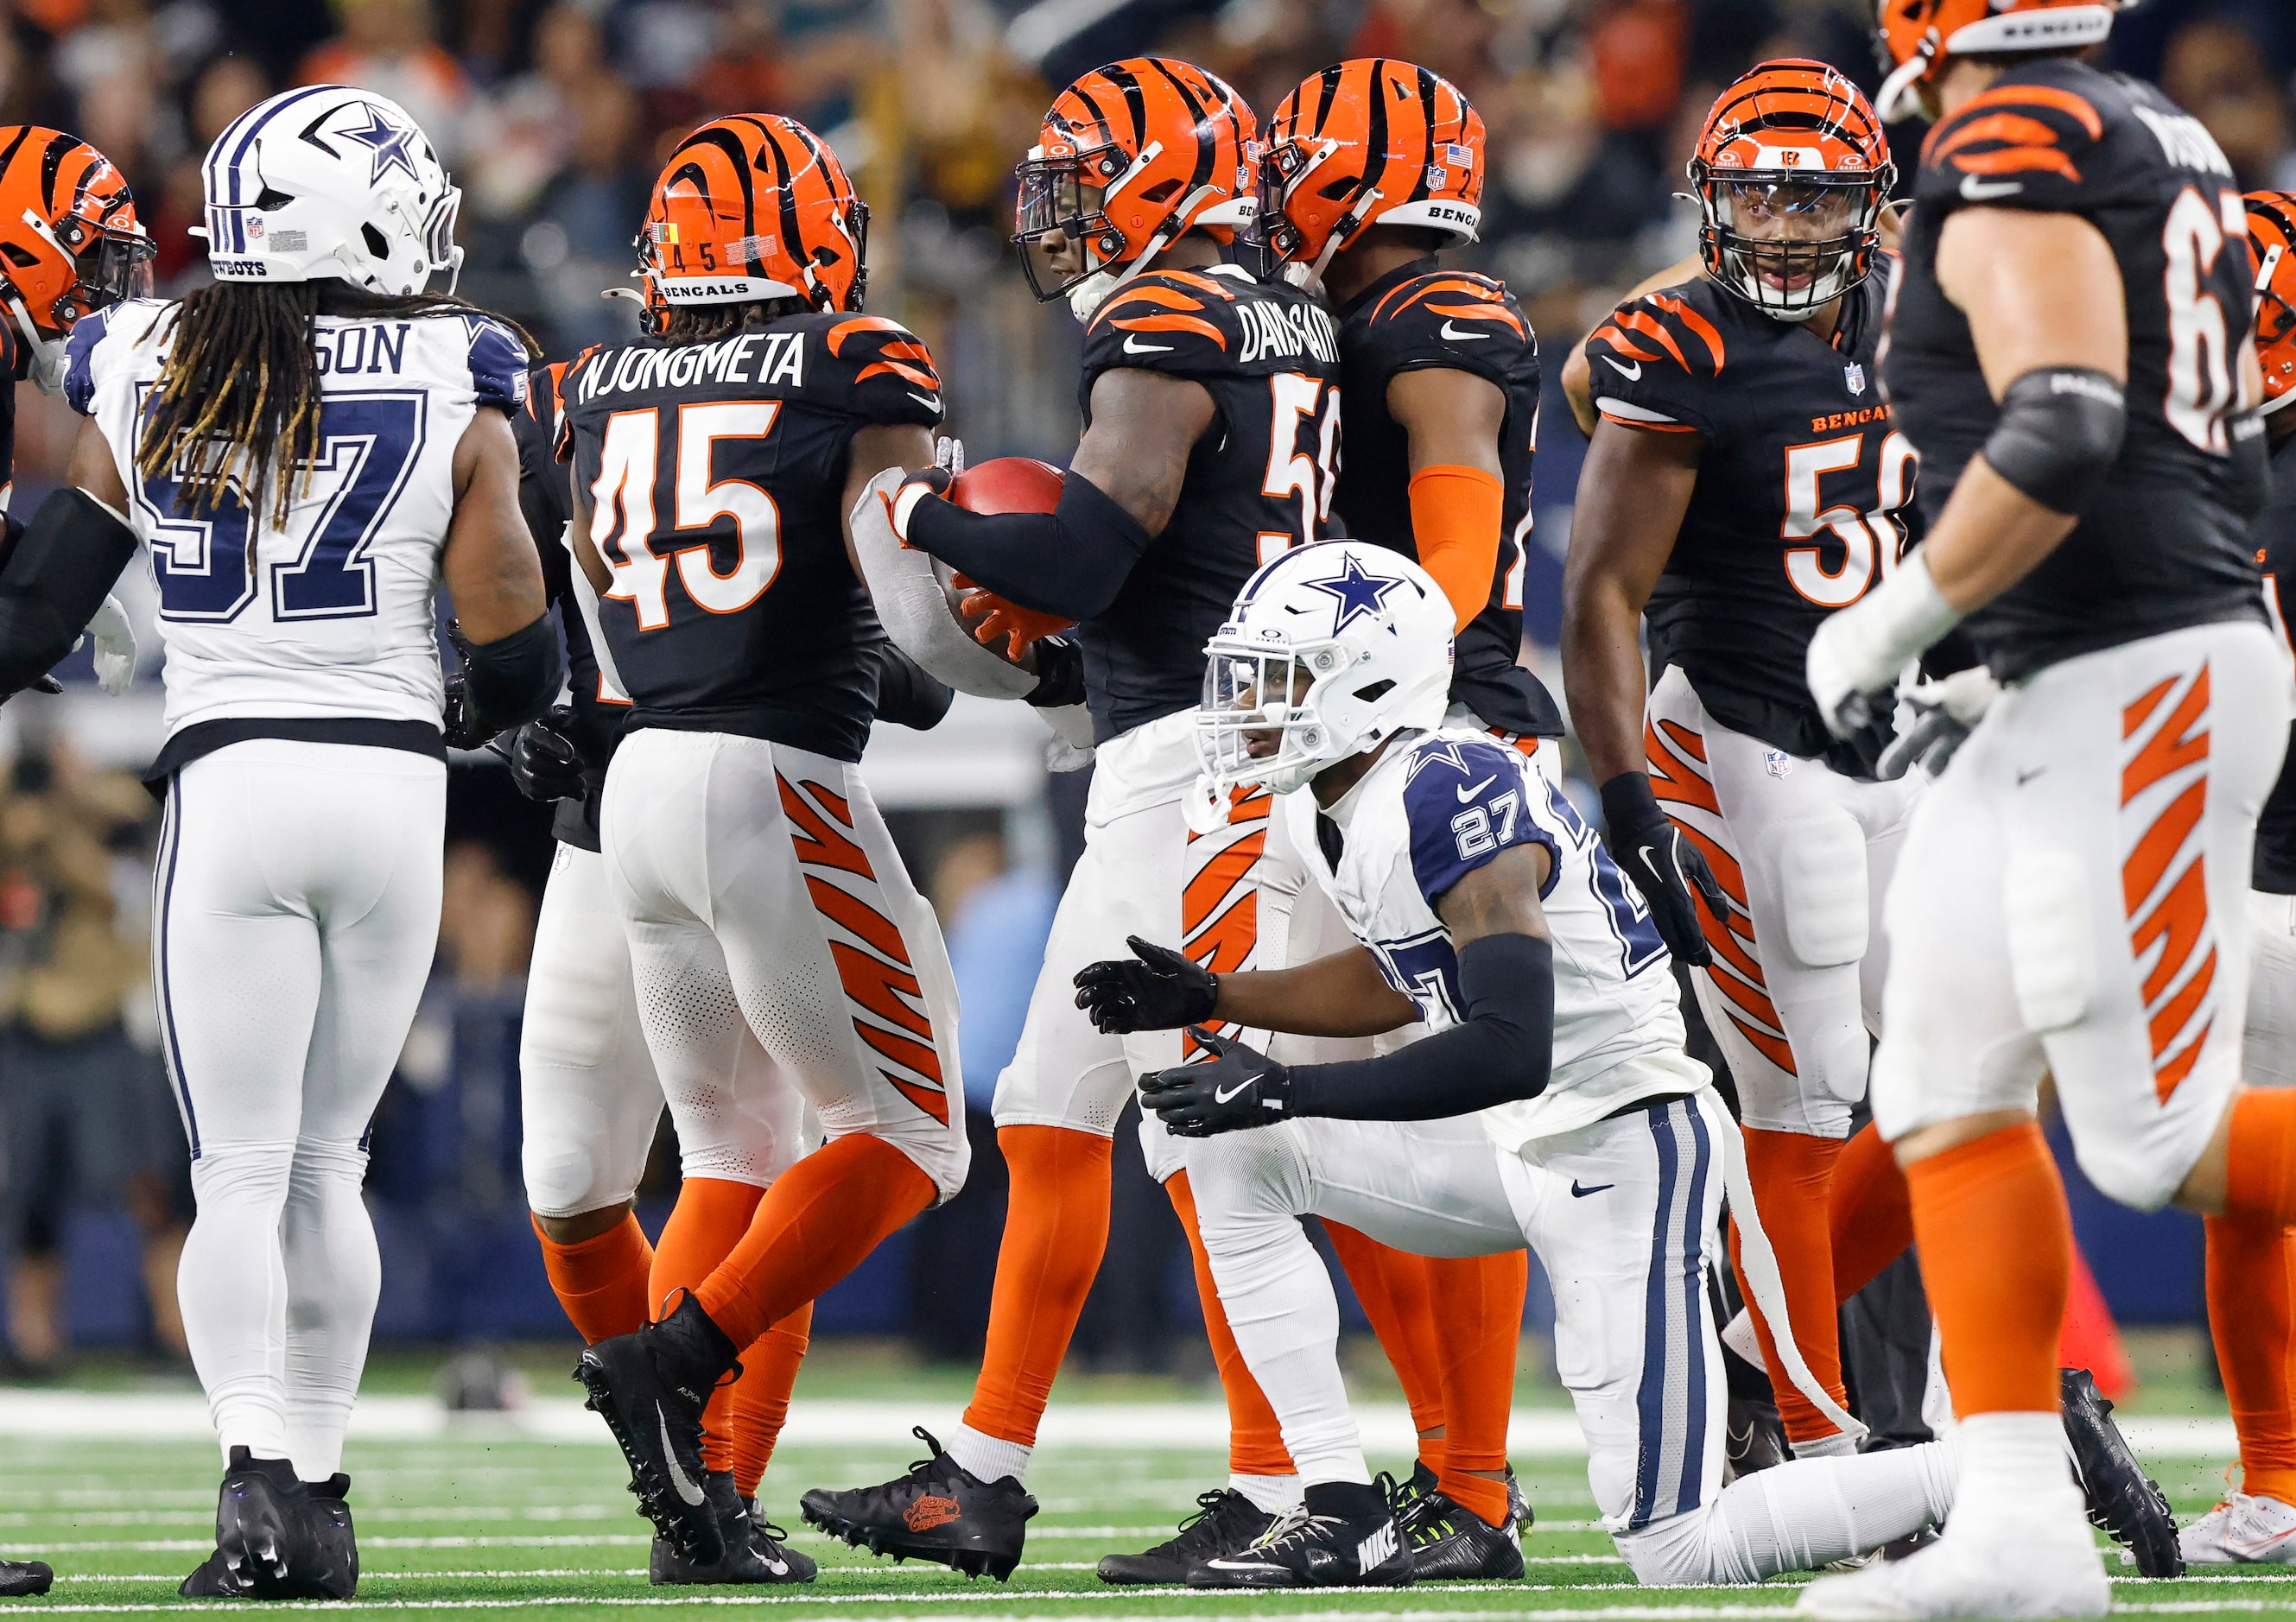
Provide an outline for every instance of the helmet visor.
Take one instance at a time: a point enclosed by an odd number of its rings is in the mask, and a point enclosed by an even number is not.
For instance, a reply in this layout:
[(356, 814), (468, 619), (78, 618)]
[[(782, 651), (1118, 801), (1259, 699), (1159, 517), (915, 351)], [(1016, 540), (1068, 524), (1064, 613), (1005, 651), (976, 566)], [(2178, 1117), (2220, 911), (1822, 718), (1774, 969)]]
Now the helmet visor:
[(90, 244), (74, 256), (79, 292), (92, 309), (101, 309), (126, 299), (151, 297), (152, 288), (152, 265), (157, 246), (141, 232), (102, 227)]
[(1871, 268), (1883, 184), (1872, 175), (1725, 179), (1710, 175), (1702, 188), (1710, 270), (1727, 287), (1769, 313), (1807, 315), (1857, 285)]
[(1209, 654), (1197, 725), (1197, 750), (1204, 770), (1220, 788), (1279, 780), (1286, 790), (1304, 781), (1304, 773), (1324, 763), (1322, 752), (1328, 731), (1318, 720), (1309, 696), (1318, 678), (1341, 664), (1344, 656), (1332, 648), (1254, 650), (1215, 643)]
[[(1025, 273), (1039, 301), (1056, 298), (1099, 268), (1091, 257), (1095, 239), (1103, 238), (1111, 231), (1104, 211), (1105, 180), (1124, 167), (1125, 160), (1113, 147), (1104, 147), (1070, 157), (1029, 159), (1017, 166), (1018, 192), (1013, 241), (1020, 250)], [(1111, 245), (1100, 242), (1101, 264), (1122, 250), (1120, 242)]]
[(1259, 155), (1254, 169), (1257, 208), (1251, 220), (1238, 229), (1238, 240), (1260, 250), (1264, 269), (1302, 256), (1306, 236), (1283, 211), (1292, 190), (1308, 167), (1309, 157), (1296, 140), (1275, 142)]

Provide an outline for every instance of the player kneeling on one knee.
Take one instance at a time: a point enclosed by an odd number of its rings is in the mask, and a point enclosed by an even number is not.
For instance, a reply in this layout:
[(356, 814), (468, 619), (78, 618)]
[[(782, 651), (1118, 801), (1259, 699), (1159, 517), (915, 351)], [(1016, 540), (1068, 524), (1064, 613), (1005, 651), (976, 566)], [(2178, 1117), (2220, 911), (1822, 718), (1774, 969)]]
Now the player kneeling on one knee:
[[(1792, 1463), (1722, 1488), (1724, 1388), (1705, 1285), (1725, 1184), (1743, 1191), (1742, 1153), (1702, 1066), (1688, 1058), (1669, 960), (1645, 906), (1569, 804), (1517, 755), (1479, 733), (1442, 726), (1454, 621), (1437, 584), (1409, 561), (1355, 542), (1292, 550), (1256, 575), (1213, 643), (1198, 742), (1216, 782), (1267, 784), (1357, 946), (1292, 970), (1215, 975), (1164, 946), (1136, 939), (1134, 959), (1095, 963), (1078, 975), (1078, 1001), (1105, 1030), (1229, 1023), (1316, 1036), (1365, 1036), (1424, 1022), (1426, 1034), (1374, 1060), (1292, 1068), (1199, 1029), (1200, 1061), (1145, 1077), (1141, 1097), (1187, 1145), (1204, 1240), (1233, 1329), (1307, 1484), (1305, 1506), (1242, 1552), (1201, 1562), (1192, 1585), (1254, 1587), (1407, 1582), (1412, 1560), (1367, 1470), (1335, 1359), (1337, 1303), (1296, 1216), (1312, 1211), (1421, 1255), (1466, 1256), (1532, 1248), (1557, 1284), (1557, 1363), (1590, 1444), (1590, 1480), (1605, 1525), (1639, 1577), (1656, 1584), (1746, 1582), (1861, 1553), (1937, 1521), (1949, 1507), (1956, 1470), (1947, 1446)], [(1775, 1262), (1741, 1193), (1751, 1286), (1783, 1315)]]

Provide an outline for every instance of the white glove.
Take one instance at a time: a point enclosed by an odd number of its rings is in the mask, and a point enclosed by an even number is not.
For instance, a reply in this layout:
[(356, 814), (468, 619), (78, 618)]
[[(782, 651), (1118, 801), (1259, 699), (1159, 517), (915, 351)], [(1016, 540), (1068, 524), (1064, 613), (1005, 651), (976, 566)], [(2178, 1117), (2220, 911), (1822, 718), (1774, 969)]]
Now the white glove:
[(1895, 781), (1917, 765), (1931, 778), (1939, 776), (2002, 691), (1987, 667), (1978, 666), (1939, 680), (1911, 683), (1899, 692), (1896, 736), (1879, 758), (1874, 773), (1880, 781)]
[(1900, 562), (1894, 574), (1857, 602), (1821, 622), (1807, 651), (1806, 677), (1821, 717), (1835, 737), (1848, 739), (1870, 725), (1874, 717), (1873, 698), (1890, 689), (1906, 666), (1958, 623), (1962, 616), (1948, 605), (1935, 585), (1922, 551), (1917, 549)]
[(965, 470), (965, 451), (962, 438), (947, 436), (940, 436), (936, 438), (934, 464), (950, 474), (952, 478), (961, 476)]
[(108, 695), (118, 696), (126, 692), (133, 684), (137, 665), (137, 643), (132, 626), (116, 596), (108, 595), (89, 621), (86, 629), (94, 641), (94, 668), (101, 690)]
[(958, 691), (988, 698), (1021, 699), (1037, 688), (1038, 678), (975, 640), (951, 607), (946, 569), (929, 555), (903, 545), (888, 513), (889, 500), (908, 477), (898, 466), (882, 471), (865, 487), (849, 516), (851, 531), (865, 584), (890, 639), (930, 675)]

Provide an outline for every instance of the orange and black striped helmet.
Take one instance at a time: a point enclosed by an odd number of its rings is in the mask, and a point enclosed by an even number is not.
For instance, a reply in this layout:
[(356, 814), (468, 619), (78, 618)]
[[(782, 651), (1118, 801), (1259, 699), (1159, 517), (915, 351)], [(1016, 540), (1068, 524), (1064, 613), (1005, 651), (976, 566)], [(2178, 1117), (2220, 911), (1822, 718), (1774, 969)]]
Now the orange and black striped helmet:
[(1305, 262), (1310, 281), (1319, 279), (1331, 258), (1374, 225), (1425, 226), (1469, 242), (1477, 239), (1484, 172), (1484, 121), (1453, 85), (1426, 69), (1399, 61), (1368, 57), (1334, 64), (1307, 78), (1279, 104), (1267, 127), (1259, 164), (1259, 209), (1250, 231), (1276, 260)]
[(94, 147), (54, 129), (21, 125), (0, 127), (0, 286), (17, 325), (34, 346), (59, 345), (82, 316), (127, 298), (148, 294), (154, 245), (138, 220), (130, 189), (116, 168)]
[(802, 124), (781, 115), (742, 114), (716, 119), (695, 129), (675, 149), (654, 187), (646, 221), (637, 241), (646, 305), (645, 329), (657, 334), (671, 308), (798, 298), (819, 310), (858, 311), (864, 307), (868, 213), (832, 151)]
[(1886, 78), (1875, 100), (1884, 118), (1892, 121), (1917, 116), (1935, 116), (1923, 107), (1919, 87), (1934, 78), (1948, 56), (2073, 49), (2098, 43), (2109, 36), (2114, 12), (2134, 0), (1878, 0), (1877, 50)]
[(1812, 61), (1788, 59), (1761, 63), (1723, 89), (1710, 110), (1686, 170), (1702, 212), (1701, 251), (1707, 273), (1718, 284), (1780, 320), (1804, 321), (1866, 278), (1874, 266), (1881, 212), (1896, 176), (1880, 119), (1857, 87), (1832, 67)]
[[(1250, 152), (1258, 134), (1252, 111), (1224, 81), (1200, 68), (1169, 58), (1141, 57), (1106, 65), (1079, 78), (1059, 94), (1042, 120), (1038, 143), (1017, 168), (1019, 188), (1014, 240), (1036, 296), (1046, 301), (1101, 276), (1118, 283), (1147, 269), (1160, 251), (1189, 229), (1202, 229), (1225, 242), (1250, 213)], [(1044, 250), (1046, 239), (1056, 234), (1081, 250), (1082, 268), (1064, 274), (1052, 270)]]
[(2296, 402), (2296, 193), (2267, 191), (2249, 193), (2244, 198), (2251, 242), (2258, 265), (2255, 342), (2264, 377), (2266, 397), (2260, 410), (2268, 414)]

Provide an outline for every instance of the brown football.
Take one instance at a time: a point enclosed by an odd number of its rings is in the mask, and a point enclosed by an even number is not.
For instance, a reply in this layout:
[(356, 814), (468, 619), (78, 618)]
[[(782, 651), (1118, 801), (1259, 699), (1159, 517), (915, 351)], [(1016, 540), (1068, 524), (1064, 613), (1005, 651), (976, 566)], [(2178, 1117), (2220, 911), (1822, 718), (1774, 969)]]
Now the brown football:
[(1062, 492), (1063, 476), (1062, 470), (1031, 457), (1010, 456), (992, 459), (967, 468), (951, 485), (947, 496), (970, 512), (985, 514), (1013, 512), (1049, 513), (1056, 508)]

